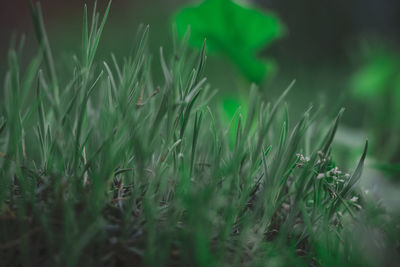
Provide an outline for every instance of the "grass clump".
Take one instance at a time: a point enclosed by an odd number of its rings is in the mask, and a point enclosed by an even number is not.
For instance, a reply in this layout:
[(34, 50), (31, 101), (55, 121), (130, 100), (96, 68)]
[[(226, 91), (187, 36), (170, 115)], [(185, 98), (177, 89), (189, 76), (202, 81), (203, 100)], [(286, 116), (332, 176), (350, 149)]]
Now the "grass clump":
[[(345, 265), (366, 263), (351, 239), (345, 226), (355, 224), (360, 208), (360, 194), (353, 190), (360, 177), (367, 149), (367, 144), (356, 169), (351, 175), (340, 171), (330, 155), (332, 142), (341, 116), (341, 110), (328, 130), (322, 129), (318, 113), (309, 108), (296, 125), (290, 125), (287, 107), (282, 102), (290, 87), (273, 103), (264, 103), (255, 85), (251, 88), (248, 115), (245, 121), (238, 112), (238, 124), (231, 127), (219, 119), (212, 97), (215, 92), (202, 76), (206, 58), (204, 46), (200, 54), (186, 50), (187, 40), (176, 42), (171, 58), (165, 59), (162, 47), (159, 56), (165, 80), (161, 86), (154, 85), (151, 73), (152, 58), (147, 49), (149, 27), (141, 27), (138, 32), (138, 42), (132, 53), (121, 61), (112, 56), (110, 61), (98, 62), (95, 56), (110, 6), (109, 5), (102, 20), (94, 8), (90, 26), (86, 5), (84, 10), (82, 56), (71, 58), (74, 68), (60, 73), (55, 67), (62, 63), (52, 56), (39, 7), (31, 5), (39, 46), (38, 55), (31, 60), (27, 68), (21, 67), (22, 48), (11, 48), (8, 56), (9, 68), (5, 78), (3, 107), (1, 111), (0, 153), (0, 253), (2, 265), (121, 266), (140, 264), (152, 266), (194, 264), (201, 266), (240, 265)], [(233, 146), (229, 138), (232, 128), (237, 133)]]

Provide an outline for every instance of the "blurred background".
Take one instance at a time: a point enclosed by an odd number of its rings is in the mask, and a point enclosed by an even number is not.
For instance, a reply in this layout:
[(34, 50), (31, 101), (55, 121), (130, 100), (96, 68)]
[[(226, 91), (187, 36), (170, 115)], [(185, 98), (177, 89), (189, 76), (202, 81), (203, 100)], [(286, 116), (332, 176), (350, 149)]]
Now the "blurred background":
[[(336, 143), (338, 157), (354, 166), (360, 154), (365, 139), (369, 138), (371, 145), (369, 160), (371, 183), (398, 183), (400, 168), (400, 0), (302, 0), (261, 0), (245, 1), (240, 2), (276, 14), (288, 30), (284, 37), (271, 43), (268, 47), (260, 52), (261, 56), (272, 58), (277, 66), (277, 71), (260, 85), (260, 89), (267, 100), (276, 99), (292, 80), (296, 78), (296, 84), (288, 99), (291, 116), (296, 120), (310, 104), (325, 106), (326, 112), (332, 116), (343, 106), (346, 110)], [(150, 49), (155, 57), (154, 64), (155, 79), (162, 82), (158, 56), (159, 47), (164, 46), (167, 55), (171, 50), (172, 42), (171, 33), (173, 15), (183, 7), (197, 2), (186, 0), (114, 0), (99, 49), (98, 57), (109, 60), (111, 51), (119, 58), (128, 53), (132, 46), (139, 23), (150, 24)], [(76, 0), (63, 1), (59, 0), (42, 0), (41, 3), (47, 30), (55, 57), (67, 57), (80, 53), (83, 6), (84, 1)], [(27, 0), (16, 0), (3, 3), (0, 13), (0, 28), (2, 39), (0, 43), (1, 73), (6, 70), (8, 48), (14, 33), (26, 33), (26, 55), (33, 54), (37, 51)], [(208, 58), (206, 75), (213, 86), (219, 88), (223, 95), (245, 92), (251, 84), (241, 77), (235, 67), (226, 57), (216, 55)], [(98, 0), (98, 9), (104, 11), (108, 1)], [(399, 198), (394, 190), (391, 198), (400, 205)], [(87, 1), (90, 11), (94, 1)]]

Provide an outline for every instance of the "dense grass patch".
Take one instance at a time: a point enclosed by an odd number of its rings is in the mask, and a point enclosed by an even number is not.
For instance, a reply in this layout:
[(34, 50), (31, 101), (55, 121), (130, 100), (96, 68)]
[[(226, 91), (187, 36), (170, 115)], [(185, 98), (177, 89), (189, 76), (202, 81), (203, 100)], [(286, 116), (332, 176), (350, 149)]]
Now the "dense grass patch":
[[(362, 193), (355, 190), (360, 177), (367, 151), (367, 143), (354, 172), (347, 173), (339, 169), (331, 155), (331, 146), (343, 111), (328, 125), (319, 111), (309, 108), (297, 123), (289, 122), (288, 108), (283, 101), (293, 83), (273, 103), (265, 103), (255, 85), (251, 86), (247, 115), (244, 120), (239, 109), (232, 120), (235, 124), (224, 121), (218, 113), (218, 100), (213, 100), (216, 92), (202, 75), (206, 60), (205, 49), (198, 53), (187, 50), (187, 39), (175, 42), (171, 56), (166, 58), (161, 47), (159, 57), (152, 57), (147, 51), (148, 27), (139, 28), (136, 48), (121, 61), (112, 56), (106, 62), (99, 62), (95, 56), (109, 8), (101, 18), (94, 9), (90, 24), (85, 6), (83, 20), (82, 55), (71, 58), (71, 62), (62, 62), (52, 56), (39, 6), (32, 6), (32, 16), (40, 49), (26, 67), (20, 64), (23, 53), (23, 44), (11, 48), (8, 57), (9, 66), (4, 85), (0, 124), (0, 254), (2, 265), (121, 266), (139, 264), (154, 266), (186, 265), (213, 266), (227, 265), (270, 266), (309, 265), (374, 265), (396, 261), (397, 254), (393, 252), (398, 238), (387, 235), (396, 233), (391, 219), (374, 205), (367, 205)], [(387, 227), (377, 234), (384, 239), (378, 246), (373, 243), (367, 245), (374, 250), (377, 246), (384, 253), (371, 262), (362, 243), (353, 238), (367, 232), (363, 227), (374, 229), (383, 222)], [(159, 60), (165, 77), (163, 84), (159, 86), (153, 82), (150, 66)]]

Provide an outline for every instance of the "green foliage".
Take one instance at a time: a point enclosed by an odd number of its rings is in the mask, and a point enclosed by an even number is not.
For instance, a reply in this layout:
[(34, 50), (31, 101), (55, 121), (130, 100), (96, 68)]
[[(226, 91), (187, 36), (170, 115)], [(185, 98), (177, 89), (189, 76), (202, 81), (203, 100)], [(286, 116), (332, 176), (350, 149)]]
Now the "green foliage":
[[(373, 150), (379, 157), (379, 161), (396, 163), (400, 157), (400, 117), (397, 115), (400, 114), (400, 55), (394, 51), (387, 45), (375, 42), (370, 42), (363, 45), (361, 51), (362, 62), (359, 68), (354, 74), (350, 82), (351, 91), (353, 96), (367, 106), (367, 123), (372, 139)], [(393, 174), (397, 175), (400, 173), (395, 171), (397, 165), (393, 165)], [(377, 164), (382, 165), (383, 163)]]
[[(363, 64), (354, 75), (352, 81), (352, 88), (354, 95), (358, 98), (366, 100), (371, 102), (385, 94), (393, 94), (397, 102), (400, 101), (400, 55), (390, 49), (390, 48), (383, 45), (373, 44), (365, 44), (363, 48)], [(400, 112), (400, 104), (399, 107)]]
[[(165, 78), (162, 86), (155, 85), (151, 75), (151, 59), (147, 47), (149, 27), (140, 27), (135, 52), (122, 60), (113, 56), (105, 62), (98, 62), (95, 57), (104, 24), (98, 24), (99, 14), (94, 10), (90, 24), (85, 6), (83, 24), (82, 57), (74, 56), (69, 65), (75, 67), (61, 73), (50, 69), (40, 70), (41, 53), (49, 54), (50, 45), (42, 46), (27, 68), (21, 66), (21, 50), (10, 49), (9, 66), (4, 85), (5, 105), (0, 114), (0, 252), (0, 266), (111, 266), (145, 265), (150, 266), (219, 266), (223, 265), (250, 266), (324, 265), (329, 266), (367, 266), (368, 262), (351, 230), (369, 226), (368, 220), (359, 221), (353, 218), (372, 216), (374, 212), (365, 213), (360, 205), (366, 206), (364, 196), (354, 187), (360, 178), (367, 146), (353, 175), (340, 171), (331, 155), (331, 147), (343, 110), (337, 117), (327, 132), (311, 108), (305, 112), (300, 121), (291, 127), (287, 107), (281, 103), (292, 85), (272, 104), (263, 102), (255, 85), (251, 88), (246, 119), (239, 118), (234, 128), (235, 136), (234, 146), (230, 146), (228, 127), (215, 111), (217, 105), (210, 98), (215, 92), (202, 76), (205, 60), (204, 46), (194, 63), (185, 43), (177, 44), (171, 57), (166, 58), (161, 48), (159, 57)], [(382, 239), (371, 241), (369, 247), (375, 249), (377, 265), (398, 259), (387, 249), (390, 261), (382, 251)], [(385, 217), (384, 238), (394, 233), (391, 220)], [(383, 244), (391, 247), (396, 241), (393, 237)], [(54, 56), (54, 66), (64, 63)], [(53, 83), (52, 71), (61, 79)], [(58, 87), (61, 101), (55, 101)], [(43, 40), (44, 31), (40, 31), (38, 40)], [(106, 20), (109, 6), (102, 20)]]
[(190, 30), (190, 37), (189, 44), (195, 47), (201, 47), (204, 39), (207, 39), (207, 46), (209, 51), (225, 55), (235, 64), (247, 79), (253, 82), (259, 83), (263, 81), (267, 75), (274, 71), (275, 67), (274, 62), (270, 60), (259, 59), (258, 53), (284, 34), (285, 28), (276, 16), (250, 6), (230, 0), (206, 0), (198, 4), (185, 7), (176, 14), (174, 20), (176, 24), (179, 37), (185, 36), (186, 32)]

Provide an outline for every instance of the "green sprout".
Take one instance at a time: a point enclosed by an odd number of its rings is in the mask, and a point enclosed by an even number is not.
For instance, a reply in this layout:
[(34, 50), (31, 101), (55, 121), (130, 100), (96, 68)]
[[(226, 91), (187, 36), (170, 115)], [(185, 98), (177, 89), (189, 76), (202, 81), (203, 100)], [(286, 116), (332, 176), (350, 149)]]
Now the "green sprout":
[(278, 18), (274, 15), (244, 4), (235, 2), (231, 0), (206, 0), (198, 4), (186, 6), (176, 14), (174, 19), (177, 28), (177, 32), (180, 37), (184, 36), (188, 29), (190, 29), (190, 36), (189, 45), (196, 47), (201, 47), (205, 38), (207, 41), (207, 46), (210, 53), (225, 55), (235, 64), (240, 71), (249, 81), (259, 83), (265, 80), (268, 74), (274, 73), (275, 65), (273, 61), (259, 58), (258, 53), (269, 45), (274, 41), (283, 36), (285, 32), (285, 28)]

